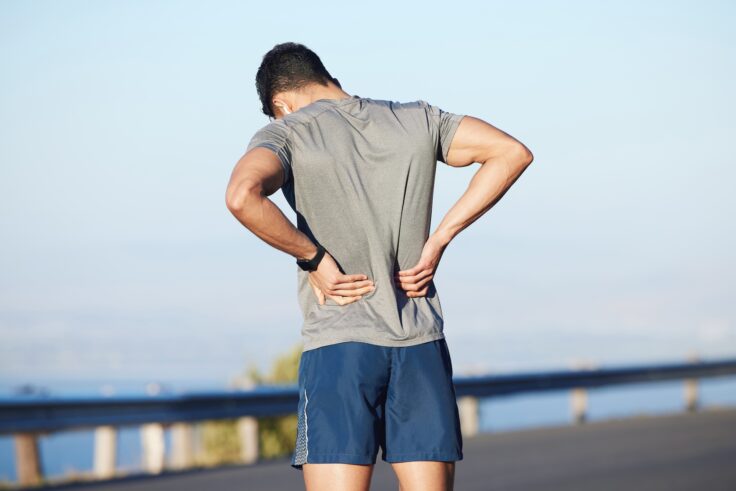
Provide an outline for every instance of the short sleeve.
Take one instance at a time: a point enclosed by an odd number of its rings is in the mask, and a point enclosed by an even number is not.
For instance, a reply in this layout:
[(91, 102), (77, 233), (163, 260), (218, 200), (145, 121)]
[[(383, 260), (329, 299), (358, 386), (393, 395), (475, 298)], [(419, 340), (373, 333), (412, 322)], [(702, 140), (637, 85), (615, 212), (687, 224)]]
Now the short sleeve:
[(461, 120), (465, 114), (452, 113), (430, 104), (425, 101), (421, 101), (424, 103), (428, 118), (432, 128), (436, 147), (437, 160), (446, 163), (450, 145)]
[(284, 175), (282, 186), (288, 182), (291, 177), (291, 143), (289, 139), (290, 131), (289, 127), (281, 120), (275, 120), (259, 129), (253, 136), (248, 144), (246, 151), (256, 147), (263, 147), (272, 150), (278, 157), (282, 167)]

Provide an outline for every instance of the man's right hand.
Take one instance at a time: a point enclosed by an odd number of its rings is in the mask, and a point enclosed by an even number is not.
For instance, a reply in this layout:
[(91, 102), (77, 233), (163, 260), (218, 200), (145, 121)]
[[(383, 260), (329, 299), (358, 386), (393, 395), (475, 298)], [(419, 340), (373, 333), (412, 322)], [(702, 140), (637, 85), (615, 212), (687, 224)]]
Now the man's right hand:
[(326, 297), (330, 298), (340, 305), (344, 305), (359, 300), (363, 294), (371, 292), (375, 289), (374, 283), (363, 274), (343, 274), (330, 254), (326, 251), (324, 255), (317, 268), (318, 269), (309, 273), (308, 278), (320, 305), (324, 305)]
[(423, 248), (420, 259), (416, 265), (409, 269), (399, 271), (394, 274), (394, 280), (396, 285), (401, 289), (405, 291), (407, 296), (412, 298), (425, 296), (428, 292), (429, 287), (429, 283), (434, 277), (440, 260), (448, 244), (448, 239), (441, 238), (437, 235), (433, 234), (428, 239)]

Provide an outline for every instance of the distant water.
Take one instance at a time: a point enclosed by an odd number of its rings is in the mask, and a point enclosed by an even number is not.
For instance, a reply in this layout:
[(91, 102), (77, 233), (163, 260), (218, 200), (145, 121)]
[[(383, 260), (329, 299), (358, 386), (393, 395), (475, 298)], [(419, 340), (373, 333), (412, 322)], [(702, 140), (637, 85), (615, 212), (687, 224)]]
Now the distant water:
[[(480, 429), (484, 432), (497, 432), (517, 429), (567, 424), (571, 421), (569, 390), (535, 394), (508, 396), (483, 400), (480, 405)], [(682, 411), (684, 406), (684, 386), (682, 381), (668, 381), (592, 389), (588, 391), (588, 419), (593, 421), (644, 414), (662, 414)], [(86, 430), (59, 433), (41, 437), (40, 442), (42, 465), (46, 476), (54, 477), (70, 473), (89, 471), (92, 467), (94, 438), (93, 432)], [(700, 380), (698, 388), (701, 407), (736, 407), (736, 376)], [(135, 471), (141, 469), (140, 434), (137, 427), (124, 427), (119, 429), (117, 465), (122, 470)], [(15, 481), (14, 450), (12, 436), (0, 436), (0, 481)], [(60, 390), (54, 389), (54, 393), (89, 395), (99, 394), (98, 385), (91, 384), (79, 385), (72, 387), (67, 386)], [(141, 385), (132, 383), (126, 386), (115, 386), (115, 394), (128, 394), (141, 393)], [(170, 449), (170, 432), (166, 431), (166, 446)], [(0, 393), (7, 394), (8, 387), (0, 385)], [(198, 389), (225, 389), (211, 386)], [(178, 387), (169, 387), (172, 392), (180, 391)]]

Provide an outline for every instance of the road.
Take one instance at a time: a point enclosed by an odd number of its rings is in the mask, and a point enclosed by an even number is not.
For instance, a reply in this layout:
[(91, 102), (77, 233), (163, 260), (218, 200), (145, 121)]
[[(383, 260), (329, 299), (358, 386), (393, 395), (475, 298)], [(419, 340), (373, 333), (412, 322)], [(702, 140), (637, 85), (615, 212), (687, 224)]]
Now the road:
[[(650, 491), (736, 491), (736, 410), (708, 408), (700, 412), (636, 417), (587, 423), (583, 425), (530, 429), (484, 434), (464, 440), (464, 459), (456, 464), (456, 491), (605, 491), (609, 490)], [(288, 458), (250, 465), (209, 470), (170, 472), (154, 477), (129, 477), (103, 483), (59, 486), (50, 489), (116, 491), (281, 491), (304, 489), (302, 474), (289, 466)], [(370, 490), (398, 490), (398, 485), (390, 465), (380, 460), (380, 450)]]

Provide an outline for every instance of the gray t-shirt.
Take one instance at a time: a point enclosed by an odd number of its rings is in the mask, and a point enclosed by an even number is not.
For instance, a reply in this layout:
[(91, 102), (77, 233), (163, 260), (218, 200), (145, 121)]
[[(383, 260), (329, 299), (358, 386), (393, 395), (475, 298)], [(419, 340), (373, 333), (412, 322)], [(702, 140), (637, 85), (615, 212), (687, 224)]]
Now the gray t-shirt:
[(327, 297), (325, 305), (320, 305), (308, 279), (308, 273), (294, 264), (297, 275), (297, 294), (303, 317), (302, 333), (303, 351), (347, 341), (358, 341), (384, 346), (409, 346), (443, 338), (443, 317), (439, 297), (432, 280), (425, 297), (411, 298), (393, 282), (394, 272), (415, 267), (430, 232), (433, 192), (437, 160), (446, 162), (448, 148), (463, 115), (446, 112), (421, 100), (404, 103), (354, 96), (344, 99), (320, 99), (259, 129), (248, 144), (247, 150), (260, 145), (278, 154), (284, 172), (283, 195), (297, 216), (297, 228), (327, 249), (345, 274), (364, 274), (375, 282), (375, 290), (348, 305), (340, 305)]

